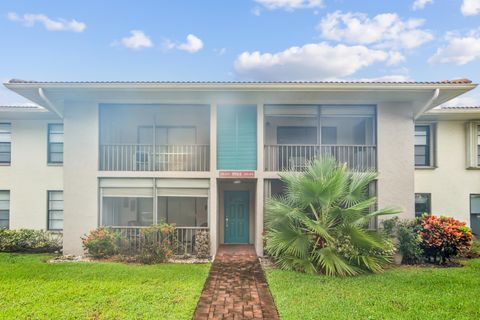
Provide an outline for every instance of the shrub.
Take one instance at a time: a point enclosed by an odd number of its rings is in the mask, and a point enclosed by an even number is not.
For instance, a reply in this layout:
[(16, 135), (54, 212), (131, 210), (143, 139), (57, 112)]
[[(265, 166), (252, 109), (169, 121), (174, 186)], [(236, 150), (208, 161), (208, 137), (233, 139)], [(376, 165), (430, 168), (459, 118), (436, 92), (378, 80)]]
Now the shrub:
[(62, 248), (61, 237), (56, 237), (50, 232), (42, 230), (22, 229), (16, 230), (0, 229), (0, 251), (9, 252), (30, 252), (43, 253), (60, 251)]
[(402, 256), (402, 264), (415, 264), (421, 262), (422, 258), (422, 250), (420, 246), (421, 239), (418, 234), (416, 228), (416, 224), (415, 220), (413, 221), (404, 221), (399, 223), (397, 227), (397, 236), (398, 242), (397, 247)]
[(446, 263), (449, 259), (467, 251), (472, 246), (472, 234), (470, 229), (464, 223), (449, 217), (439, 217), (431, 215), (425, 215), (418, 220), (418, 233), (421, 238), (420, 247), (422, 248), (424, 256), (434, 262)]
[(378, 216), (398, 213), (396, 209), (386, 208), (370, 212), (370, 208), (376, 203), (376, 198), (368, 196), (368, 185), (377, 178), (376, 172), (348, 172), (346, 165), (339, 165), (331, 156), (312, 162), (303, 173), (281, 173), (281, 179), (286, 185), (286, 196), (269, 198), (266, 205), (266, 224), (267, 228), (266, 249), (282, 269), (339, 276), (350, 276), (365, 272), (381, 272), (384, 266), (391, 261), (393, 245), (383, 234), (367, 229), (369, 220)]
[(141, 229), (140, 238), (141, 236), (141, 246), (139, 254), (137, 256), (137, 260), (142, 263), (151, 264), (164, 262), (173, 255), (173, 249), (176, 243), (175, 234), (175, 225), (163, 224), (155, 225)]
[(104, 227), (100, 227), (96, 229), (89, 232), (91, 233), (81, 238), (83, 247), (89, 254), (95, 258), (103, 258), (108, 257), (114, 255), (118, 252), (118, 248), (119, 234), (111, 229)]
[(196, 234), (195, 243), (195, 247), (196, 257), (200, 259), (205, 259), (210, 257), (210, 249), (209, 232), (207, 231), (201, 231)]

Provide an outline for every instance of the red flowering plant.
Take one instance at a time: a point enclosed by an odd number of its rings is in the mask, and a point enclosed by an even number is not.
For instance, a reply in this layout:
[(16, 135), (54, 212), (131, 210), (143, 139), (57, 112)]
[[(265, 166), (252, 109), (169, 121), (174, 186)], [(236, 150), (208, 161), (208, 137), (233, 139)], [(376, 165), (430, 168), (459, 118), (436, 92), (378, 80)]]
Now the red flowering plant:
[(103, 227), (98, 227), (97, 229), (93, 230), (87, 235), (85, 235), (81, 238), (83, 247), (90, 255), (96, 258), (103, 258), (111, 256), (117, 254), (118, 248), (119, 234), (109, 228)]
[(153, 225), (146, 228), (142, 228), (140, 236), (141, 238), (141, 249), (136, 259), (143, 263), (157, 263), (164, 262), (173, 255), (176, 246), (175, 229), (175, 225), (163, 223), (158, 225)]
[(420, 245), (426, 258), (433, 260), (433, 262), (439, 262), (444, 264), (453, 257), (465, 252), (472, 246), (472, 231), (462, 222), (450, 217), (439, 217), (431, 215), (425, 215), (418, 219), (417, 231), (421, 238)]

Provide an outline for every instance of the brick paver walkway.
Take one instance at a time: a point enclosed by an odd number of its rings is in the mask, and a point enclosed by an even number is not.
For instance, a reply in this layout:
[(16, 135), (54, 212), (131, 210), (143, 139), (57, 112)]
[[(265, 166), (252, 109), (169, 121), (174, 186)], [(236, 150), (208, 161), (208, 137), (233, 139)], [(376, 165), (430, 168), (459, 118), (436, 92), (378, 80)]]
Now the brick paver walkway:
[(253, 246), (245, 245), (229, 245), (227, 246), (221, 246), (213, 264), (199, 301), (193, 318), (194, 320), (205, 319), (279, 319), (278, 314), (268, 287), (265, 278), (264, 274), (254, 250)]

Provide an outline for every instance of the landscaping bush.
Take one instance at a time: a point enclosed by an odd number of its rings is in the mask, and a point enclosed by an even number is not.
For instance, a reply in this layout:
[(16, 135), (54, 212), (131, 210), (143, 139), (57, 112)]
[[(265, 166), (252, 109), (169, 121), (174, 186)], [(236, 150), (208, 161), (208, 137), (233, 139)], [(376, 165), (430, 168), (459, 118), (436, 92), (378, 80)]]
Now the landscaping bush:
[(17, 230), (1, 229), (0, 227), (0, 251), (7, 252), (22, 252), (51, 253), (59, 251), (62, 249), (61, 237), (54, 237), (51, 232), (42, 230), (22, 229)]
[(207, 231), (201, 231), (196, 234), (195, 243), (195, 247), (196, 257), (200, 259), (205, 259), (210, 257), (210, 249), (209, 232)]
[(88, 234), (81, 238), (83, 247), (89, 254), (95, 258), (103, 258), (108, 257), (114, 255), (118, 253), (118, 248), (119, 234), (111, 229), (104, 227), (99, 227)]
[(431, 261), (444, 264), (453, 257), (466, 252), (469, 250), (472, 244), (472, 232), (464, 223), (449, 217), (439, 217), (431, 215), (425, 215), (418, 220), (418, 233), (421, 238), (420, 247), (422, 248), (424, 256)]
[(266, 250), (275, 260), (278, 266), (282, 269), (313, 273), (322, 273), (327, 275), (350, 276), (365, 272), (381, 272), (384, 266), (391, 261), (394, 246), (382, 233), (367, 229), (370, 219), (383, 215), (396, 214), (398, 210), (386, 208), (370, 212), (370, 208), (376, 203), (376, 198), (368, 196), (368, 185), (377, 178), (376, 172), (350, 172), (345, 165), (339, 165), (331, 156), (312, 162), (303, 173), (281, 173), (281, 179), (286, 185), (286, 196), (269, 198), (266, 205)]
[(143, 228), (140, 233), (141, 239), (141, 248), (137, 258), (138, 262), (149, 264), (159, 263), (164, 262), (173, 255), (173, 249), (176, 243), (175, 234), (175, 225), (165, 224), (154, 225), (147, 228)]
[(420, 246), (421, 239), (418, 234), (415, 220), (411, 221), (404, 221), (399, 223), (397, 228), (397, 232), (398, 242), (397, 247), (399, 252), (402, 256), (402, 264), (416, 264), (421, 262), (422, 258), (422, 250)]

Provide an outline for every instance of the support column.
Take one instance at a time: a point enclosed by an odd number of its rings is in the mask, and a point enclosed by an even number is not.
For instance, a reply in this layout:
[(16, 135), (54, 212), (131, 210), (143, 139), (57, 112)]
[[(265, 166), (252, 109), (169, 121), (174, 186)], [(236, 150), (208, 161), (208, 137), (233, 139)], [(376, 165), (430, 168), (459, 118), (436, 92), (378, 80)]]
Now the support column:
[(264, 216), (264, 178), (257, 178), (256, 195), (256, 200), (255, 229), (255, 246), (256, 252), (258, 256), (263, 256), (264, 251), (263, 244), (263, 238)]
[(209, 208), (210, 246), (210, 251), (212, 256), (215, 256), (218, 246), (218, 195), (216, 175), (217, 163), (217, 103), (211, 103), (210, 108), (210, 179), (210, 187)]
[(263, 176), (264, 168), (264, 107), (263, 103), (258, 103), (257, 106), (257, 175), (256, 196), (255, 223), (255, 244), (256, 252), (258, 256), (263, 256), (264, 251), (263, 244), (264, 215), (264, 180)]

